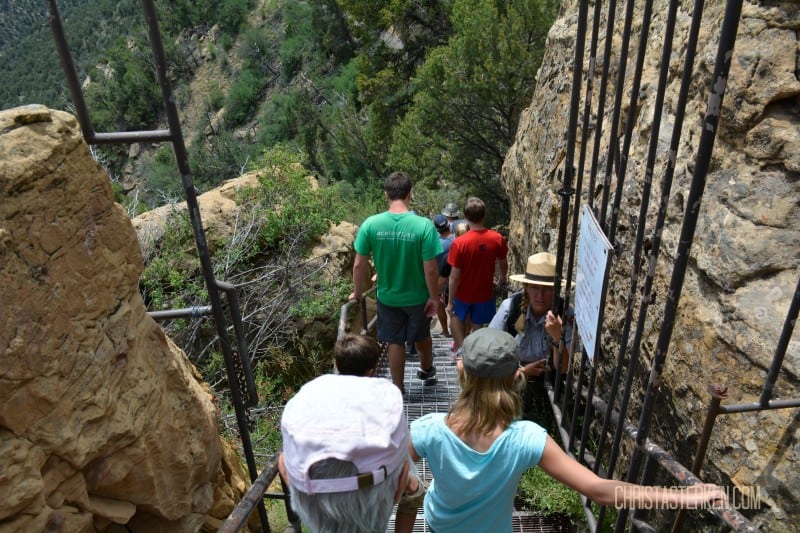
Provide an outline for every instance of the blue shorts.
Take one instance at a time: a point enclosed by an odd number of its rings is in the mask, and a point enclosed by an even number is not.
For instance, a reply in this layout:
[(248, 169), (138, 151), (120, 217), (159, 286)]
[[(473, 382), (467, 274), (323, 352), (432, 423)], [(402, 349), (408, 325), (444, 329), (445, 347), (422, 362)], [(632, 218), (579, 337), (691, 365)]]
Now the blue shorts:
[(404, 344), (408, 342), (415, 342), (424, 340), (430, 337), (430, 327), (432, 318), (425, 315), (425, 304), (407, 307), (396, 307), (384, 305), (378, 300), (377, 305), (377, 341), (392, 344)]
[(495, 302), (494, 298), (483, 302), (468, 304), (455, 297), (453, 299), (453, 313), (464, 323), (469, 315), (473, 325), (481, 325), (488, 324), (492, 319), (496, 311)]

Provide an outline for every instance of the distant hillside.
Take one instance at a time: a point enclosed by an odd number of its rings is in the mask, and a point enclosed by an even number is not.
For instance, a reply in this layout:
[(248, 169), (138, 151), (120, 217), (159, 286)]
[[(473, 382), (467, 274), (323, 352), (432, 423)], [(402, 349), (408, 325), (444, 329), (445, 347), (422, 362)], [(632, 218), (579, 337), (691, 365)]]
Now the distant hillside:
[[(0, 0), (0, 78), (4, 79), (0, 87), (0, 109), (33, 103), (39, 103), (63, 110), (69, 101), (48, 20), (47, 11), (48, 2), (41, 0)], [(127, 28), (138, 4), (135, 0), (61, 0), (56, 3), (63, 20), (69, 44), (80, 75), (84, 74), (88, 65), (94, 61), (114, 39), (120, 36), (119, 28)], [(119, 24), (119, 20), (126, 20), (127, 24)]]
[[(557, 11), (558, 0), (506, 0), (367, 2), (356, 0), (172, 0), (155, 2), (173, 94), (180, 114), (195, 186), (204, 191), (240, 174), (266, 150), (279, 145), (300, 153), (307, 168), (328, 183), (344, 182), (355, 191), (372, 190), (380, 197), (380, 181), (389, 170), (401, 168), (417, 177), (417, 191), (430, 190), (428, 213), (438, 210), (441, 201), (478, 195), (488, 204), (492, 225), (506, 220), (508, 199), (497, 181), (523, 109), (529, 104), (548, 30)], [(80, 82), (90, 80), (83, 92), (95, 132), (149, 130), (163, 124), (163, 107), (139, 0), (72, 0), (58, 3)], [(74, 112), (44, 12), (47, 1), (2, 3), (9, 35), (0, 65), (0, 109), (32, 103)], [(133, 212), (154, 208), (183, 194), (174, 157), (167, 147), (138, 142), (135, 146), (110, 145), (98, 147), (98, 157), (119, 189), (119, 201)]]
[(0, 55), (8, 48), (11, 48), (23, 38), (31, 33), (38, 27), (42, 26), (42, 21), (46, 22), (46, 17), (43, 17), (45, 2), (34, 0), (0, 0)]

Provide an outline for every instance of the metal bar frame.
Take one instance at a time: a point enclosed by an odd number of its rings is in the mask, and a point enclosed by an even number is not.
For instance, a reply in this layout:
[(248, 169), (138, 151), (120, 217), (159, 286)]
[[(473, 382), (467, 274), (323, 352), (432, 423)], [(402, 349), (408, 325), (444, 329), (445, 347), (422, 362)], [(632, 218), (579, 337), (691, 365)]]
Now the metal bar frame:
[[(571, 455), (577, 449), (577, 459), (588, 464), (599, 474), (613, 477), (622, 438), (634, 439), (633, 456), (628, 467), (627, 480), (652, 482), (659, 467), (682, 482), (696, 483), (717, 416), (730, 413), (798, 407), (800, 399), (771, 400), (771, 396), (800, 306), (800, 281), (796, 291), (759, 401), (728, 406), (712, 404), (692, 471), (679, 464), (666, 452), (650, 442), (647, 435), (674, 322), (716, 133), (716, 129), (741, 10), (741, 0), (727, 0), (703, 127), (695, 163), (691, 188), (669, 289), (670, 297), (664, 308), (664, 325), (661, 329), (638, 425), (634, 427), (625, 421), (641, 354), (642, 340), (651, 298), (683, 125), (705, 1), (694, 0), (670, 146), (662, 178), (658, 213), (648, 253), (644, 243), (660, 129), (679, 0), (672, 0), (669, 5), (656, 97), (644, 172), (629, 295), (608, 407), (595, 393), (595, 367), (587, 368), (586, 355), (574, 336), (569, 355), (570, 368), (579, 356), (580, 364), (561, 380), (547, 383), (551, 404), (566, 451)], [(617, 136), (633, 18), (633, 0), (626, 4), (621, 50), (615, 52), (618, 64), (615, 100), (608, 113), (612, 116), (601, 208), (595, 210), (607, 235), (617, 251), (621, 251), (614, 239), (635, 118), (653, 2), (646, 1), (640, 30), (637, 61), (632, 76), (630, 102), (622, 146), (618, 146)], [(600, 24), (601, 2), (595, 2), (586, 86), (582, 111), (583, 118), (578, 176), (576, 180), (577, 198), (583, 198), (583, 177), (589, 133), (595, 135), (586, 200), (591, 207), (600, 190), (595, 185), (605, 111), (611, 41), (616, 13), (616, 0), (609, 0), (603, 69), (597, 100), (596, 124), (591, 124), (598, 31)], [(565, 251), (565, 221), (569, 214), (573, 219), (566, 271), (567, 281), (564, 299), (552, 307), (562, 309), (569, 305), (575, 250), (575, 241), (578, 230), (576, 212), (564, 213), (570, 209), (569, 199), (576, 191), (571, 190), (575, 118), (580, 111), (577, 68), (583, 64), (587, 3), (580, 1), (578, 11), (573, 76), (563, 184), (560, 190), (562, 212), (557, 247), (557, 284), (563, 267), (561, 256)], [(714, 511), (718, 518), (737, 530), (756, 530), (748, 520), (732, 508)], [(593, 409), (603, 415), (603, 426), (597, 451), (587, 449)], [(621, 530), (627, 521), (636, 529), (648, 530), (652, 528), (638, 511), (630, 518), (624, 510), (618, 514), (616, 529)], [(617, 179), (612, 211), (608, 214), (611, 175)], [(598, 516), (590, 519), (592, 529), (603, 523), (605, 508), (601, 507)], [(628, 344), (634, 314), (638, 306), (638, 316), (632, 344)], [(610, 452), (606, 440), (612, 423), (616, 428)], [(576, 431), (579, 412), (584, 417), (579, 437)], [(626, 373), (625, 387), (618, 399), (622, 372)], [(642, 291), (638, 291), (639, 279), (645, 273)], [(619, 399), (620, 411), (612, 409)], [(608, 452), (607, 469), (602, 466)], [(590, 508), (585, 508), (587, 517), (592, 514)], [(560, 296), (559, 284), (554, 299)]]
[[(694, 484), (704, 462), (718, 415), (800, 407), (800, 399), (771, 399), (800, 307), (800, 279), (758, 402), (722, 406), (726, 391), (710, 386), (711, 401), (691, 470), (685, 468), (649, 439), (648, 434), (689, 257), (713, 147), (743, 0), (727, 0), (708, 103), (687, 205), (661, 329), (638, 426), (624, 422), (639, 361), (642, 335), (658, 257), (696, 51), (704, 0), (695, 0), (669, 155), (662, 183), (660, 203), (639, 309), (639, 314), (626, 370), (626, 380), (619, 411), (614, 411), (634, 308), (660, 121), (678, 0), (671, 1), (669, 9), (656, 104), (646, 165), (631, 277), (631, 286), (609, 403), (595, 395), (595, 369), (580, 345), (575, 328), (568, 360), (571, 368), (575, 357), (581, 357), (577, 380), (568, 372), (563, 386), (560, 378), (546, 384), (553, 411), (568, 454), (577, 446), (577, 459), (588, 463), (597, 472), (613, 477), (622, 435), (635, 441), (627, 476), (628, 481), (637, 481), (644, 461), (642, 481), (651, 482), (658, 466), (683, 483)], [(212, 315), (216, 324), (252, 485), (220, 531), (238, 531), (257, 507), (264, 531), (270, 531), (263, 500), (266, 496), (284, 499), (290, 521), (295, 522), (285, 485), (283, 495), (264, 494), (277, 473), (277, 454), (258, 476), (249, 435), (246, 409), (257, 401), (235, 286), (214, 279), (184, 141), (166, 73), (166, 63), (153, 0), (141, 0), (169, 127), (162, 130), (100, 133), (94, 131), (71, 56), (55, 0), (48, 0), (48, 18), (84, 138), (88, 144), (139, 142), (171, 142), (174, 149), (211, 305), (150, 313), (155, 320)], [(593, 207), (606, 101), (613, 30), (617, 0), (609, 0), (603, 64), (595, 126), (590, 127), (601, 3), (595, 1), (584, 106), (582, 135), (577, 177), (573, 166), (581, 93), (580, 89), (588, 18), (588, 0), (580, 0), (565, 160), (561, 190), (561, 215), (558, 234), (554, 308), (562, 316), (569, 303), (578, 226), (578, 201), (572, 203), (572, 238), (569, 249), (564, 300), (559, 295), (572, 197), (581, 198), (589, 131), (595, 136), (586, 198)], [(616, 141), (633, 19), (634, 0), (628, 0), (626, 7), (606, 165), (599, 218), (610, 240), (614, 241), (647, 40), (652, 0), (646, 2), (622, 150)], [(235, 369), (235, 356), (227, 332), (226, 321), (218, 290), (225, 292), (237, 340), (238, 355), (245, 369), (247, 404), (243, 399)], [(730, 508), (713, 511), (720, 519), (738, 530), (756, 530), (745, 517)], [(597, 452), (592, 456), (587, 447), (593, 409), (604, 415)], [(621, 532), (628, 520), (636, 529), (653, 530), (639, 512), (630, 517), (624, 509), (618, 515), (615, 529)], [(603, 523), (605, 508), (595, 517), (584, 497), (584, 512), (593, 530)], [(605, 473), (601, 464), (611, 423), (616, 427)], [(617, 183), (610, 221), (606, 221), (612, 173), (616, 175)], [(364, 334), (374, 323), (374, 317), (368, 322), (364, 298), (360, 306)], [(351, 301), (341, 308), (339, 335), (344, 332)], [(581, 402), (585, 402), (580, 438), (576, 438), (576, 428)], [(678, 513), (672, 531), (680, 530), (685, 513)]]
[[(103, 144), (150, 141), (170, 142), (174, 151), (201, 266), (219, 342), (226, 368), (232, 403), (236, 414), (237, 423), (251, 482), (255, 482), (258, 477), (258, 473), (250, 437), (246, 406), (242, 396), (236, 371), (236, 360), (227, 331), (226, 319), (219, 293), (221, 283), (236, 313), (238, 306), (235, 293), (230, 284), (225, 284), (215, 279), (202, 222), (192, 175), (175, 102), (167, 73), (167, 63), (153, 0), (141, 0), (141, 4), (162, 97), (168, 128), (150, 131), (95, 133), (66, 37), (56, 1), (47, 0), (46, 10), (62, 68), (71, 94), (84, 139), (89, 144)], [(247, 348), (240, 315), (233, 320), (238, 339), (241, 362), (244, 367), (251, 404), (257, 401)], [(263, 531), (270, 531), (266, 510), (262, 501), (257, 505)], [(176, 310), (174, 314), (181, 315), (184, 310)], [(292, 513), (287, 500), (287, 514)]]

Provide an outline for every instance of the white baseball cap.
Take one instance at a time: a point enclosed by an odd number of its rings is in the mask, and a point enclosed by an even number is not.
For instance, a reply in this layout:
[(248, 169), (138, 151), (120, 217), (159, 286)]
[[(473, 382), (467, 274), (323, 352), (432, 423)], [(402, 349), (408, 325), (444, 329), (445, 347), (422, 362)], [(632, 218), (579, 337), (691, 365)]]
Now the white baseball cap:
[[(401, 394), (398, 388), (386, 379), (380, 378), (330, 374), (321, 376), (305, 384), (286, 405), (281, 420), (284, 462), (289, 481), (296, 489), (308, 494), (344, 492), (375, 485), (383, 481), (408, 459), (409, 431)], [(309, 469), (316, 462), (330, 458), (352, 462), (358, 469), (359, 475), (346, 478), (326, 479), (310, 479)]]

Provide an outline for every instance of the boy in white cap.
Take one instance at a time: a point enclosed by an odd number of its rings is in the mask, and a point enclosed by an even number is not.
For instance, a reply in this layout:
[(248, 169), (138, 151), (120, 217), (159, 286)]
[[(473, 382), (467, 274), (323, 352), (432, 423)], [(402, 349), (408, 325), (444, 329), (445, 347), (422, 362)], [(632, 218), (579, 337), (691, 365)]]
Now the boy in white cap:
[(281, 420), (283, 450), (278, 463), (280, 473), (290, 486), (292, 507), (313, 532), (364, 532), (385, 531), (394, 504), (398, 502), (409, 484), (409, 467), (408, 454), (409, 432), (400, 390), (385, 379), (331, 374), (321, 376), (305, 384), (286, 405)]

